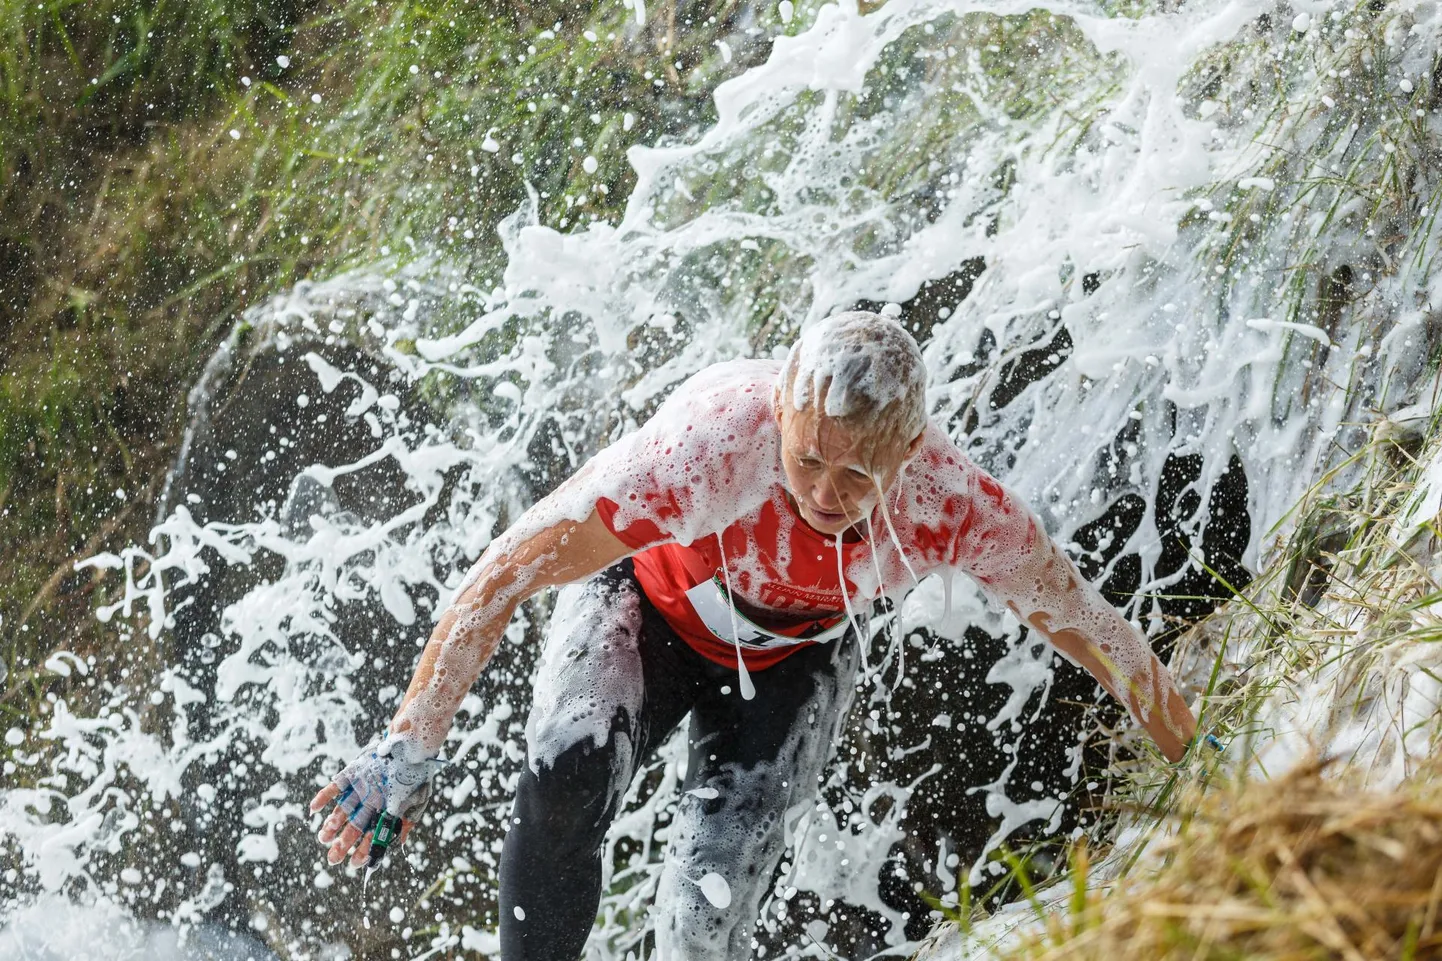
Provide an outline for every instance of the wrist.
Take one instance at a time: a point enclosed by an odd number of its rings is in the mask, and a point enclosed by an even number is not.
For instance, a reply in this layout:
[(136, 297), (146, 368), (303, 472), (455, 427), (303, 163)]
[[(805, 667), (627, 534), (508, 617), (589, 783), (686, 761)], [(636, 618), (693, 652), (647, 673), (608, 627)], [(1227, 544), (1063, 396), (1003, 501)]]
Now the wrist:
[(451, 724), (439, 726), (418, 720), (409, 708), (403, 708), (393, 719), (384, 731), (382, 744), (387, 755), (410, 762), (429, 759), (438, 756)]
[(390, 758), (401, 763), (410, 764), (420, 764), (435, 757), (438, 752), (431, 749), (410, 731), (398, 733), (388, 730), (382, 734), (381, 742), (376, 749), (377, 756)]

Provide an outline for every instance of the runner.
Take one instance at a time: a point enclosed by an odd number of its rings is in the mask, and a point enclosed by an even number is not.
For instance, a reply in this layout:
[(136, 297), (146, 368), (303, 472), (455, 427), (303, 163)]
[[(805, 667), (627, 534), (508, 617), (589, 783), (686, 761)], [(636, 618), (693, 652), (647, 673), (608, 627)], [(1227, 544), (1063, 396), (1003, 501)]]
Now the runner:
[(500, 867), (501, 949), (506, 961), (579, 958), (599, 906), (603, 838), (640, 764), (689, 713), (689, 758), (656, 902), (657, 954), (662, 961), (746, 957), (760, 901), (781, 855), (787, 811), (811, 800), (851, 700), (874, 597), (899, 596), (930, 572), (964, 571), (1119, 698), (1171, 761), (1181, 760), (1195, 733), (1195, 720), (1166, 670), (1140, 635), (1081, 576), (1018, 498), (973, 464), (925, 415), (925, 370), (918, 346), (897, 322), (869, 312), (849, 312), (815, 324), (792, 347), (784, 363), (748, 360), (716, 364), (681, 385), (647, 424), (600, 453), (489, 546), (435, 629), (389, 731), (313, 799), (312, 812), (338, 802), (318, 833), (333, 862), (367, 863), (376, 822), (409, 832), (429, 794), (429, 774), (461, 701), (493, 653), (519, 602), (545, 588), (562, 584), (536, 679), (523, 769)]

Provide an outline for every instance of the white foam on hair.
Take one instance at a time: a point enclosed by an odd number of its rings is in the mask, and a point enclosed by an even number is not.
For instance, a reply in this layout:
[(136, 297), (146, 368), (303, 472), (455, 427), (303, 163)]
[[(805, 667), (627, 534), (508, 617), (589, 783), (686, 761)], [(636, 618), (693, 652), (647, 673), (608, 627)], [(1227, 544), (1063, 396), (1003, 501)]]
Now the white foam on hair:
[(918, 345), (896, 320), (867, 311), (852, 311), (833, 315), (806, 328), (788, 353), (781, 383), (791, 382), (788, 399), (793, 411), (806, 411), (820, 400), (822, 413), (830, 417), (846, 417), (866, 410), (880, 411), (894, 404), (904, 404), (908, 439), (921, 431), (925, 423), (926, 368)]

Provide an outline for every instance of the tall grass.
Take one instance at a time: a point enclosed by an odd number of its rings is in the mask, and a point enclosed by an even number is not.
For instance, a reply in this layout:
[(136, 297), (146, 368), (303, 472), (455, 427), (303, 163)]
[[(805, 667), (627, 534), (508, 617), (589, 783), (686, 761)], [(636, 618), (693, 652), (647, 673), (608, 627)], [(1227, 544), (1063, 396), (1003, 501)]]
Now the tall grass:
[[(566, 4), (325, 0), (25, 2), (0, 0), (0, 542), (16, 547), (0, 556), (0, 661), (13, 676), (0, 684), (0, 709), (26, 713), (22, 682), (55, 646), (99, 652), (107, 642), (89, 614), (97, 581), (73, 571), (72, 561), (118, 543), (143, 541), (162, 477), (175, 450), (188, 385), (243, 308), (298, 280), (361, 263), (442, 254), (484, 288), (501, 263), (494, 226), (536, 189), (542, 221), (563, 228), (617, 216), (631, 187), (623, 151), (633, 143), (683, 136), (707, 122), (713, 85), (766, 54), (766, 31), (742, 29), (750, 13), (732, 0), (693, 5), (654, 4), (644, 27), (617, 4), (583, 11)], [(770, 10), (758, 19), (770, 31), (781, 27)], [(805, 28), (807, 4), (786, 29)], [(714, 41), (729, 36), (730, 62)]]

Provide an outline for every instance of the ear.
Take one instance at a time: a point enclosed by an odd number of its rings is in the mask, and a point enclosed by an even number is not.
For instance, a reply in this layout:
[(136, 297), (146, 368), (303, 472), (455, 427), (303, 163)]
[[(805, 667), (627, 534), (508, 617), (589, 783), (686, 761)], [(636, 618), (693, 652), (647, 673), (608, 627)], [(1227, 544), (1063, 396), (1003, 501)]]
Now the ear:
[(915, 456), (920, 450), (924, 442), (925, 434), (924, 428), (909, 444), (904, 455), (904, 460), (909, 460)]

